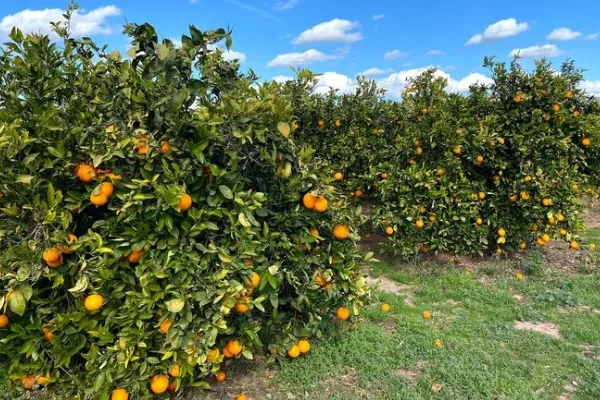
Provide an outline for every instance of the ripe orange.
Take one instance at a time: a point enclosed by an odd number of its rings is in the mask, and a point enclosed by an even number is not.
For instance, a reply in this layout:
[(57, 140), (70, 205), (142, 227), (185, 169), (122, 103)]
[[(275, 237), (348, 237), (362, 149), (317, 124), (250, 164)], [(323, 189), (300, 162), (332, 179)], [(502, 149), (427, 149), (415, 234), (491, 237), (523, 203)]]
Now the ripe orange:
[(421, 214), (425, 214), (427, 211), (426, 207), (422, 205), (421, 204), (418, 208), (419, 213)]
[(45, 326), (42, 330), (43, 334), (43, 338), (48, 341), (50, 341), (56, 336), (46, 327)]
[(519, 244), (519, 248), (522, 250), (526, 249), (527, 245), (526, 242), (522, 242)]
[(462, 152), (462, 148), (459, 146), (455, 146), (453, 149), (453, 153), (457, 155), (460, 155)]
[(568, 99), (572, 98), (573, 96), (573, 95), (572, 91), (568, 90), (565, 93), (565, 98)]
[(555, 225), (557, 223), (557, 219), (554, 217), (550, 217), (549, 216), (548, 221), (550, 225)]
[(315, 228), (311, 228), (310, 231), (311, 236), (316, 237), (320, 236), (319, 235), (319, 233), (318, 229)]
[(349, 230), (349, 226), (345, 224), (339, 224), (334, 226), (333, 232), (333, 236), (337, 239), (339, 240), (343, 240), (348, 238), (350, 233)]
[(583, 146), (587, 147), (591, 145), (591, 140), (588, 138), (583, 138), (581, 142)]
[(475, 160), (475, 164), (478, 166), (481, 166), (483, 164), (484, 158), (482, 155), (478, 155)]
[(416, 161), (415, 160), (411, 158), (411, 159), (408, 160), (409, 165), (410, 165), (412, 166), (416, 164)]
[(541, 237), (537, 239), (536, 242), (538, 246), (544, 246), (546, 243)]
[(589, 245), (589, 247), (591, 250), (595, 250), (596, 246), (596, 244), (592, 243)]
[(76, 167), (75, 171), (77, 176), (79, 180), (85, 183), (89, 183), (93, 181), (94, 180), (96, 176), (96, 172), (94, 168), (90, 165), (86, 164), (81, 164)]
[(543, 120), (547, 122), (551, 120), (551, 116), (547, 114), (544, 114), (543, 116)]
[(362, 190), (359, 189), (354, 192), (355, 197), (359, 198), (363, 197), (364, 193)]
[(169, 373), (171, 376), (176, 378), (180, 376), (180, 369), (179, 365), (174, 365), (170, 368)]
[(389, 226), (385, 228), (385, 230), (388, 235), (392, 235), (394, 232), (394, 231), (393, 227)]
[(112, 183), (108, 182), (102, 182), (100, 185), (100, 193), (104, 194), (105, 196), (109, 197), (113, 194), (114, 190), (114, 186)]
[(227, 348), (227, 346), (225, 346), (222, 351), (223, 354), (226, 359), (227, 357), (227, 359), (235, 357)]
[(442, 168), (438, 168), (436, 171), (436, 175), (441, 177), (445, 175), (445, 169)]
[(127, 390), (124, 388), (118, 388), (113, 391), (111, 395), (111, 400), (127, 400), (129, 399), (129, 395)]
[(504, 252), (503, 251), (501, 247), (497, 247), (496, 251), (495, 252), (496, 254), (500, 255)]
[(524, 191), (523, 190), (520, 194), (521, 199), (525, 201), (529, 200), (530, 196), (528, 192)]
[(559, 104), (555, 104), (552, 106), (552, 110), (556, 112), (558, 112), (560, 109), (561, 108)]
[(172, 322), (168, 319), (166, 319), (160, 324), (159, 329), (161, 332), (162, 333), (166, 335), (172, 324)]
[(421, 110), (422, 114), (427, 114), (428, 113), (428, 109), (426, 108), (424, 108)]
[(530, 175), (526, 175), (523, 180), (525, 181), (523, 182), (530, 182), (532, 181), (532, 177)]
[(223, 383), (226, 379), (226, 374), (224, 371), (220, 370), (216, 373), (215, 378), (215, 380), (219, 383)]
[(162, 140), (160, 149), (161, 153), (166, 153), (170, 151), (170, 146), (168, 142), (169, 141), (163, 141)]
[(524, 278), (524, 274), (521, 272), (516, 272), (515, 274), (515, 278), (518, 280), (523, 280)]
[(60, 266), (62, 263), (62, 256), (60, 252), (56, 249), (54, 248), (50, 248), (52, 249), (48, 249), (43, 253), (42, 257), (46, 264), (51, 267), (54, 268)]
[(577, 241), (574, 240), (570, 242), (570, 248), (574, 250), (578, 250), (580, 247), (580, 246)]
[(505, 139), (501, 137), (497, 139), (497, 142), (502, 145), (506, 144), (505, 143)]
[(498, 236), (502, 237), (506, 236), (506, 232), (504, 228), (499, 228), (497, 232)]
[(388, 177), (388, 173), (386, 172), (384, 172), (380, 174), (381, 179), (387, 179)]
[(486, 196), (485, 192), (479, 192), (478, 195), (479, 200), (484, 200)]
[(308, 339), (302, 339), (298, 341), (297, 345), (299, 349), (302, 354), (305, 354), (309, 352), (311, 348), (311, 345)]
[(240, 314), (241, 314), (245, 313), (249, 311), (249, 307), (247, 304), (241, 303), (236, 303), (234, 307), (234, 311)]
[(238, 395), (235, 400), (248, 400), (247, 396), (243, 393), (239, 395)]
[(207, 357), (207, 362), (212, 363), (213, 363), (217, 362), (220, 356), (220, 352), (218, 348), (214, 348), (208, 352)]
[(287, 351), (287, 354), (292, 358), (296, 358), (301, 354), (299, 346), (295, 344)]
[(475, 223), (478, 225), (482, 225), (483, 223), (483, 219), (479, 217), (477, 219), (476, 217)]
[(428, 216), (428, 220), (431, 222), (435, 222), (437, 219), (436, 215), (431, 214)]
[(141, 257), (142, 251), (140, 250), (134, 250), (127, 256), (127, 260), (132, 264), (139, 264)]
[(422, 155), (423, 151), (423, 148), (421, 147), (416, 147), (415, 150), (415, 154), (420, 155)]
[(350, 316), (350, 312), (348, 308), (344, 306), (342, 306), (337, 309), (336, 314), (337, 318), (341, 320), (347, 320)]
[(513, 102), (515, 103), (519, 103), (523, 101), (523, 97), (520, 95), (515, 95), (513, 98)]
[(241, 343), (237, 339), (233, 339), (228, 342), (226, 347), (231, 354), (235, 356), (241, 353), (243, 349), (243, 347)]
[(542, 199), (542, 204), (547, 207), (548, 207), (552, 204), (552, 200), (549, 198), (546, 197)]
[(424, 226), (424, 222), (420, 219), (418, 219), (415, 223), (416, 228), (418, 229), (422, 229)]
[(340, 120), (336, 120), (335, 123), (335, 127), (338, 128), (341, 126), (341, 122)]
[(338, 181), (341, 181), (343, 178), (343, 174), (340, 172), (336, 172), (334, 175), (334, 179)]
[(327, 211), (328, 207), (328, 202), (326, 198), (320, 197), (316, 199), (314, 206), (314, 210), (320, 213), (323, 213)]
[(517, 202), (518, 198), (518, 195), (514, 194), (510, 196), (509, 195), (509, 200), (513, 203)]
[(574, 118), (578, 118), (580, 115), (580, 111), (576, 110), (572, 112), (574, 113), (573, 114)]
[(26, 375), (26, 376), (22, 378), (21, 383), (23, 387), (26, 390), (32, 390), (36, 382), (36, 380), (35, 376), (31, 375)]
[(176, 381), (172, 381), (171, 383), (170, 381), (168, 388), (167, 387), (167, 392), (172, 393), (176, 391), (177, 387), (177, 383)]
[(437, 348), (443, 348), (444, 346), (442, 341), (440, 340), (442, 339), (436, 339), (434, 342), (434, 346)]
[(422, 313), (422, 318), (428, 320), (432, 318), (432, 314), (430, 310), (424, 310)]
[(257, 288), (260, 283), (260, 277), (257, 273), (253, 271), (248, 278), (244, 283), (245, 286), (249, 288), (253, 288), (253, 289)]
[(150, 149), (149, 145), (145, 143), (140, 143), (135, 146), (136, 153), (139, 155), (144, 155), (149, 153)]
[(10, 320), (7, 315), (3, 314), (0, 314), (0, 329), (3, 329), (9, 326), (10, 322)]
[(538, 228), (537, 224), (532, 224), (530, 229), (531, 229), (532, 232), (534, 232), (538, 230)]
[(190, 195), (186, 193), (181, 197), (181, 199), (179, 201), (179, 207), (182, 212), (184, 212), (188, 210), (192, 205), (192, 199)]
[(568, 232), (567, 230), (563, 228), (563, 230), (562, 228), (559, 232), (561, 236), (565, 236), (569, 233)]
[(550, 237), (548, 234), (543, 234), (541, 237), (541, 238), (545, 243), (549, 242), (551, 238)]
[(323, 128), (325, 124), (323, 120), (319, 120), (318, 122), (318, 126), (319, 128)]
[(100, 309), (103, 305), (104, 301), (104, 299), (101, 295), (97, 294), (94, 294), (87, 296), (84, 301), (84, 307), (89, 311), (96, 311)]
[(103, 206), (107, 204), (108, 202), (108, 198), (105, 194), (101, 193), (96, 194), (92, 193), (91, 193), (89, 198), (91, 203), (97, 207)]
[(385, 312), (389, 312), (390, 310), (390, 305), (386, 303), (382, 304), (380, 308), (381, 310), (381, 311)]
[(160, 394), (164, 393), (167, 389), (169, 385), (169, 378), (165, 375), (157, 375), (153, 377), (151, 381), (150, 386), (151, 391), (155, 394)]
[(414, 146), (416, 147), (420, 147), (422, 143), (420, 139), (415, 139), (413, 142)]

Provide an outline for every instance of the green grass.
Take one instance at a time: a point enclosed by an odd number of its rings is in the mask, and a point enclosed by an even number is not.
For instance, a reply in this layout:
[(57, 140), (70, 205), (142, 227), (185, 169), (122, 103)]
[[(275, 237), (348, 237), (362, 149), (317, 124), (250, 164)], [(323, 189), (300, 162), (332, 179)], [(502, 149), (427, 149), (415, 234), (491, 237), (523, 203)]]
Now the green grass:
[[(309, 357), (285, 362), (275, 373), (276, 383), (315, 399), (509, 399), (557, 399), (565, 390), (566, 385), (577, 382), (577, 392), (571, 395), (576, 399), (600, 399), (600, 326), (600, 315), (573, 307), (587, 306), (600, 310), (600, 273), (569, 275), (539, 270), (519, 282), (504, 262), (489, 264), (472, 272), (446, 268), (431, 269), (426, 266), (392, 266), (384, 263), (375, 267), (374, 274), (380, 274), (411, 286), (414, 306), (405, 304), (403, 296), (387, 293), (380, 294), (380, 301), (363, 311), (358, 329), (348, 331), (334, 340), (317, 344)], [(516, 331), (512, 326), (515, 320), (548, 322), (558, 325), (560, 334), (558, 339), (535, 332)], [(382, 301), (391, 304), (392, 312), (384, 313), (377, 308)], [(423, 309), (432, 309), (434, 317), (428, 321), (421, 319)], [(431, 387), (436, 383), (444, 385), (437, 394), (432, 394)], [(443, 340), (444, 348), (438, 349), (432, 345), (437, 338)], [(413, 379), (407, 379), (406, 370), (414, 371)]]

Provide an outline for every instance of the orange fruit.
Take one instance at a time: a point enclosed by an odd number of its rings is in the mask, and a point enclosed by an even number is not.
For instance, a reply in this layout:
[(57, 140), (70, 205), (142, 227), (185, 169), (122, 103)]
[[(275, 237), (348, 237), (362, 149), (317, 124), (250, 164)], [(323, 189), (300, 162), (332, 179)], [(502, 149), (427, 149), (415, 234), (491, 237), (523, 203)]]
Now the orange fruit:
[(532, 232), (534, 232), (538, 230), (538, 228), (537, 224), (532, 224), (530, 229), (531, 229)]
[(591, 145), (591, 140), (588, 138), (583, 138), (581, 142), (583, 146), (587, 147)]
[(336, 120), (335, 123), (335, 127), (339, 127), (341, 126), (341, 122), (340, 120)]
[(111, 400), (127, 400), (129, 399), (129, 395), (128, 391), (124, 388), (118, 388), (113, 391), (111, 395)]
[(411, 165), (411, 166), (416, 164), (416, 161), (415, 160), (411, 158), (411, 159), (408, 160), (409, 165)]
[(235, 356), (241, 353), (243, 349), (243, 347), (241, 343), (237, 339), (233, 339), (228, 342), (226, 347), (231, 354)]
[(506, 232), (504, 228), (499, 228), (497, 232), (498, 236), (503, 237), (506, 235)]
[(573, 191), (579, 191), (580, 187), (578, 184), (573, 184), (571, 187)]
[(316, 237), (320, 236), (319, 235), (319, 233), (318, 229), (315, 228), (311, 228), (310, 231), (311, 236)]
[(340, 172), (336, 172), (334, 175), (334, 179), (338, 181), (341, 181), (343, 178), (343, 174)]
[(453, 149), (453, 153), (457, 155), (460, 155), (462, 152), (462, 148), (459, 146), (455, 146)]
[(226, 374), (224, 371), (220, 370), (216, 373), (215, 378), (215, 380), (219, 383), (223, 383), (226, 379)]
[(526, 249), (527, 245), (526, 242), (522, 242), (519, 244), (519, 248), (522, 250)]
[(513, 203), (517, 202), (518, 198), (518, 195), (514, 194), (510, 196), (509, 195), (509, 200)]
[(160, 149), (161, 153), (166, 153), (170, 151), (170, 146), (168, 142), (169, 141), (163, 141), (162, 140)]
[(179, 365), (174, 365), (170, 368), (169, 373), (171, 376), (176, 378), (180, 376), (180, 369)]
[(573, 115), (576, 119), (577, 118), (580, 116), (580, 112), (578, 110), (574, 110), (576, 111), (573, 111)]
[(542, 238), (538, 238), (536, 241), (537, 245), (540, 246), (544, 246), (546, 243)]
[(54, 268), (60, 266), (62, 263), (62, 256), (60, 252), (56, 249), (54, 248), (50, 248), (52, 249), (48, 249), (43, 253), (42, 257), (46, 264), (49, 266)]
[(26, 376), (22, 378), (21, 383), (23, 387), (26, 390), (32, 390), (36, 382), (36, 380), (35, 376), (31, 375), (26, 375)]
[(386, 179), (388, 178), (388, 174), (387, 172), (383, 172), (383, 174), (382, 172), (380, 176), (381, 178), (382, 179)]
[(425, 206), (421, 205), (418, 208), (419, 213), (424, 214), (425, 214), (427, 210)]
[(552, 204), (552, 200), (551, 199), (547, 197), (542, 199), (542, 204), (547, 207), (548, 207)]
[(44, 327), (42, 330), (43, 334), (43, 338), (48, 341), (51, 341), (55, 336), (48, 328)]
[(395, 232), (394, 231), (393, 227), (389, 226), (385, 228), (385, 232), (389, 235), (391, 235)]
[(90, 165), (86, 164), (81, 164), (76, 167), (75, 171), (77, 176), (79, 180), (85, 183), (89, 183), (93, 181), (94, 180), (96, 176), (96, 172), (94, 168)]
[(561, 108), (559, 104), (555, 104), (552, 106), (552, 110), (556, 112), (558, 112), (560, 109)]
[(424, 310), (422, 313), (422, 318), (428, 320), (432, 318), (432, 314), (431, 311), (427, 310)]
[(223, 354), (226, 359), (227, 357), (227, 359), (235, 357), (228, 349), (227, 346), (225, 346), (222, 351)]
[(349, 233), (350, 234), (348, 225), (344, 224), (339, 224), (334, 226), (333, 232), (333, 236), (337, 239), (339, 240), (343, 240), (349, 237)]
[(257, 273), (253, 271), (250, 275), (248, 279), (246, 280), (244, 284), (246, 287), (253, 288), (257, 288), (260, 282), (260, 277)]
[(208, 352), (207, 357), (207, 362), (212, 363), (213, 363), (217, 362), (220, 356), (220, 352), (218, 348), (214, 348)]
[(592, 251), (593, 250), (596, 248), (596, 244), (592, 243), (589, 245), (589, 247)]
[(177, 382), (175, 381), (171, 381), (173, 382), (170, 382), (168, 387), (167, 388), (167, 392), (172, 393), (176, 391), (177, 387)]
[(359, 189), (354, 192), (355, 197), (359, 198), (363, 197), (364, 193), (362, 190)]
[(420, 139), (415, 139), (413, 142), (414, 146), (417, 147), (421, 146), (422, 143)]
[(559, 232), (561, 236), (565, 236), (569, 233), (568, 232), (567, 230), (563, 228), (563, 230), (562, 228)]
[(479, 166), (483, 164), (484, 158), (482, 155), (478, 155), (475, 160), (476, 165), (478, 165)]
[(302, 339), (298, 341), (297, 345), (299, 349), (302, 354), (305, 354), (309, 352), (311, 348), (311, 345), (308, 339)]
[(418, 219), (415, 223), (416, 228), (418, 229), (422, 229), (424, 226), (424, 222), (420, 219)]
[(503, 252), (502, 248), (498, 247), (495, 252), (495, 253), (499, 255), (503, 253)]
[(169, 385), (169, 378), (165, 375), (155, 375), (151, 380), (150, 387), (151, 391), (155, 394), (160, 394), (164, 393), (167, 389)]
[(577, 241), (574, 240), (570, 242), (570, 248), (574, 250), (578, 250), (580, 247), (580, 246)]
[(416, 147), (415, 150), (415, 154), (420, 155), (422, 155), (423, 151), (423, 148), (421, 147)]
[(241, 303), (236, 303), (234, 307), (234, 311), (241, 314), (245, 313), (249, 311), (249, 307), (247, 304)]
[(445, 169), (442, 168), (438, 168), (436, 171), (436, 175), (441, 177), (445, 175)]
[(518, 95), (515, 95), (513, 98), (513, 102), (515, 103), (519, 103), (523, 101), (523, 100), (522, 96)]
[(287, 354), (292, 358), (297, 358), (301, 353), (299, 348), (298, 345), (294, 344), (287, 352)]
[(326, 212), (328, 208), (328, 202), (326, 198), (320, 197), (316, 199), (314, 206), (315, 211), (322, 213)]
[(428, 216), (428, 220), (431, 222), (435, 222), (437, 219), (438, 218), (434, 215), (432, 214)]
[(549, 217), (548, 220), (549, 224), (554, 225), (557, 223), (557, 219), (554, 217)]
[(238, 395), (235, 400), (248, 400), (247, 396), (243, 393), (239, 395)]
[(350, 312), (348, 308), (344, 306), (342, 306), (337, 309), (336, 314), (337, 318), (341, 320), (347, 320), (350, 316)]
[(382, 304), (380, 308), (381, 310), (381, 311), (385, 312), (389, 312), (390, 310), (390, 305), (386, 303)]
[(482, 225), (483, 223), (483, 219), (479, 217), (477, 219), (476, 217), (475, 223), (478, 225)]
[(437, 348), (443, 348), (444, 346), (442, 341), (440, 340), (442, 339), (436, 339), (434, 342), (434, 346)]
[(548, 234), (544, 234), (541, 236), (542, 240), (546, 243), (549, 242), (551, 238), (550, 237)]
[(0, 329), (3, 329), (9, 326), (10, 322), (10, 320), (7, 315), (3, 314), (0, 314)]
[(112, 183), (108, 182), (102, 182), (100, 185), (100, 193), (104, 194), (105, 196), (109, 197), (113, 194), (114, 190), (114, 186)]
[(96, 311), (100, 309), (103, 305), (104, 301), (104, 299), (101, 295), (97, 294), (94, 294), (87, 296), (84, 301), (84, 307), (89, 311)]
[(179, 199), (179, 204), (178, 204), (181, 211), (184, 212), (188, 210), (192, 205), (192, 199), (190, 195), (186, 193), (181, 197), (180, 201)]
[(572, 91), (568, 90), (565, 93), (565, 98), (568, 99), (572, 98), (573, 96), (573, 95)]
[(134, 250), (127, 256), (127, 260), (132, 264), (139, 264), (141, 257), (142, 251), (140, 250)]
[(526, 175), (523, 180), (525, 181), (523, 182), (530, 182), (532, 181), (532, 177), (530, 175)]
[(101, 193), (96, 194), (92, 193), (91, 193), (89, 198), (91, 203), (97, 207), (103, 206), (107, 204), (108, 202), (108, 198), (105, 194)]
[(524, 278), (524, 274), (521, 272), (516, 272), (515, 274), (515, 278), (518, 280), (523, 280)]
[(528, 192), (524, 191), (523, 190), (520, 194), (521, 199), (525, 201), (529, 200), (530, 196)]
[(168, 319), (166, 319), (160, 324), (159, 329), (163, 334), (167, 334), (172, 324), (172, 322)]
[(551, 120), (551, 116), (547, 114), (544, 114), (543, 116), (543, 120), (547, 122)]
[(319, 120), (318, 122), (318, 126), (319, 128), (323, 128), (325, 124), (323, 120)]
[(479, 192), (478, 195), (479, 200), (484, 200), (486, 196), (487, 195), (483, 192)]

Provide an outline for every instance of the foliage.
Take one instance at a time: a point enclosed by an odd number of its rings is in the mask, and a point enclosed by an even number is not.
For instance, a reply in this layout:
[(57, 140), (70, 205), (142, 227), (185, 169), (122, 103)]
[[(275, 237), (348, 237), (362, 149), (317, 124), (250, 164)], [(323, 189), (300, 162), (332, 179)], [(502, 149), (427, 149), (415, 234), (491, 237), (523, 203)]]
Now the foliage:
[[(86, 38), (76, 39), (69, 36), (70, 8), (63, 23), (54, 24), (60, 43), (41, 35), (24, 35), (14, 28), (0, 58), (0, 314), (6, 313), (12, 323), (0, 332), (0, 355), (10, 355), (11, 394), (51, 383), (64, 398), (108, 399), (112, 389), (122, 387), (139, 399), (153, 398), (149, 386), (152, 376), (167, 375), (174, 364), (181, 368), (171, 381), (176, 391), (182, 386), (208, 387), (209, 376), (219, 370), (223, 355), (210, 350), (227, 349), (239, 357), (252, 358), (253, 353), (268, 350), (273, 357), (282, 356), (300, 339), (321, 335), (321, 321), (334, 317), (337, 306), (349, 306), (355, 315), (370, 292), (359, 270), (362, 259), (355, 250), (355, 232), (347, 240), (335, 240), (332, 235), (335, 224), (352, 224), (355, 210), (345, 202), (345, 197), (328, 191), (327, 167), (313, 157), (310, 148), (294, 144), (290, 104), (276, 95), (271, 85), (260, 86), (252, 73), (240, 74), (237, 62), (224, 62), (216, 44), (231, 45), (230, 33), (221, 29), (202, 32), (192, 26), (179, 47), (167, 39), (160, 41), (150, 24), (125, 26), (133, 46), (125, 59)], [(332, 206), (323, 214), (306, 209), (300, 199), (308, 191), (327, 199)], [(151, 388), (162, 387), (162, 378), (157, 378)]]

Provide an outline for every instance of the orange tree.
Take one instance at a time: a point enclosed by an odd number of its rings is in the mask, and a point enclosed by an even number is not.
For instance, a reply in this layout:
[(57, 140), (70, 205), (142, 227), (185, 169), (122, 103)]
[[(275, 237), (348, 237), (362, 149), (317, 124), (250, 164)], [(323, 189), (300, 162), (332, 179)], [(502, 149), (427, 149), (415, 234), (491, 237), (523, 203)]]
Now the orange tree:
[(295, 146), (290, 103), (274, 95), (274, 85), (255, 86), (256, 77), (239, 73), (237, 63), (223, 61), (220, 51), (210, 50), (218, 43), (232, 44), (228, 31), (220, 30), (202, 32), (192, 27), (178, 48), (169, 40), (160, 41), (150, 24), (126, 26), (133, 45), (126, 60), (87, 39), (69, 37), (70, 8), (63, 23), (53, 24), (61, 44), (46, 36), (24, 35), (15, 28), (0, 56), (0, 355), (8, 362), (14, 393), (50, 384), (61, 398), (125, 399), (130, 394), (142, 400), (186, 386), (206, 387), (213, 373), (220, 382), (226, 377), (219, 367), (225, 358), (252, 357), (254, 352), (268, 350), (273, 358), (310, 349), (307, 339), (321, 335), (321, 322), (333, 318), (344, 319), (357, 313), (370, 291), (359, 271), (361, 259), (355, 250), (351, 208), (342, 197), (327, 190), (328, 172), (305, 146)]

